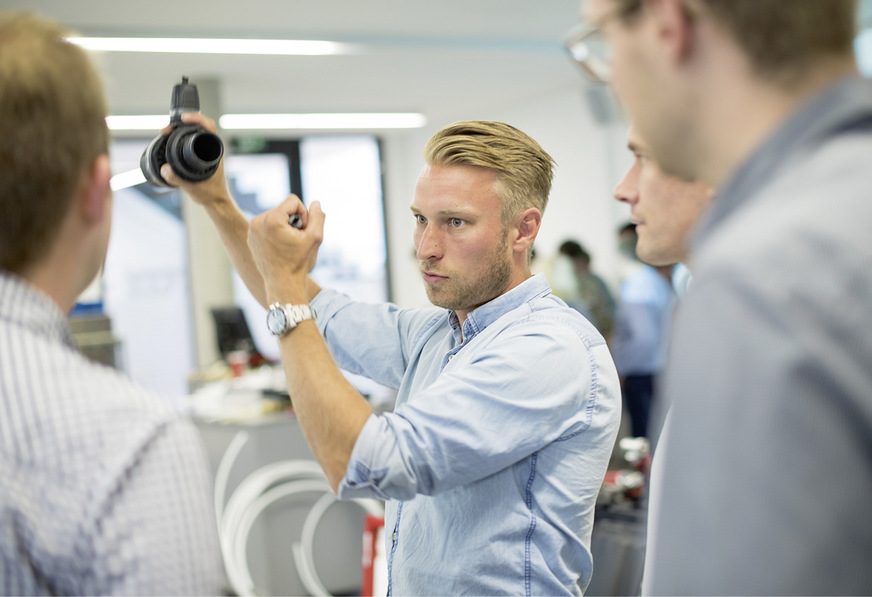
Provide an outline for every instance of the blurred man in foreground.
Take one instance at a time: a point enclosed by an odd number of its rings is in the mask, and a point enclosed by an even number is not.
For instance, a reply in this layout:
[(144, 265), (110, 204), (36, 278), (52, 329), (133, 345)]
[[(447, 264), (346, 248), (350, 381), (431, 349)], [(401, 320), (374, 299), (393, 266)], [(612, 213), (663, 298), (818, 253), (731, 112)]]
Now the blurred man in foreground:
[(112, 202), (105, 103), (99, 77), (84, 51), (64, 39), (68, 32), (37, 17), (0, 10), (0, 278), (0, 521), (0, 594), (106, 595), (111, 594), (173, 595), (220, 594), (223, 580), (215, 517), (211, 502), (211, 478), (202, 444), (194, 427), (181, 419), (166, 402), (138, 387), (116, 371), (86, 360), (76, 349), (65, 315), (103, 265), (109, 237)]
[(868, 243), (872, 180), (872, 82), (858, 78), (852, 49), (856, 3), (852, 0), (587, 0), (583, 10), (590, 29), (572, 42), (593, 49), (593, 37), (602, 36), (611, 53), (593, 65), (594, 53), (575, 55), (610, 83), (663, 171), (718, 188), (718, 195), (692, 242), (694, 282), (677, 318), (663, 392), (672, 399), (668, 452), (663, 460), (663, 494), (658, 510), (651, 512), (659, 526), (648, 573), (651, 592), (669, 594), (866, 593), (872, 584), (868, 555), (872, 550), (872, 518), (865, 498), (872, 493), (872, 338), (872, 311), (867, 307), (872, 293), (872, 243)]

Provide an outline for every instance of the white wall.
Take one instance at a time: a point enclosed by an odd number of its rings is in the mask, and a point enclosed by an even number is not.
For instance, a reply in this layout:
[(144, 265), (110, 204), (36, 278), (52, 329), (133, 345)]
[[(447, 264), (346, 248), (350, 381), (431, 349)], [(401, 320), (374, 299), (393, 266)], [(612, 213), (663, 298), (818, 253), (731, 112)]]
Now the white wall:
[(526, 103), (451, 115), (442, 122), (430, 122), (426, 128), (410, 133), (389, 135), (384, 138), (385, 197), (388, 226), (388, 244), (393, 301), (402, 306), (423, 306), (428, 304), (413, 253), (411, 213), (409, 209), (416, 179), (422, 165), (421, 151), (428, 138), (441, 127), (457, 120), (479, 119), (504, 121), (532, 135), (557, 162), (551, 196), (536, 245), (537, 256), (545, 260), (551, 258), (564, 240), (571, 238), (580, 241), (592, 255), (593, 266), (609, 283), (616, 284), (617, 255), (615, 241), (616, 227), (628, 219), (628, 209), (612, 199), (612, 189), (632, 160), (625, 146), (625, 125), (618, 114), (606, 125), (595, 122), (587, 101), (583, 84), (578, 83), (540, 94)]

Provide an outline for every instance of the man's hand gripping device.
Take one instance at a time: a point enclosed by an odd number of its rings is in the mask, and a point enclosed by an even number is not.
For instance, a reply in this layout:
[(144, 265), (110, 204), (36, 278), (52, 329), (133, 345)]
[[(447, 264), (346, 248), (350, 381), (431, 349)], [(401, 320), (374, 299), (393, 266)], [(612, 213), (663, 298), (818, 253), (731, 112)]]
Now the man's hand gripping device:
[(160, 174), (161, 165), (168, 163), (179, 178), (189, 182), (199, 182), (210, 178), (218, 168), (224, 149), (221, 138), (198, 125), (186, 124), (181, 121), (182, 113), (200, 111), (199, 97), (196, 85), (188, 83), (188, 77), (182, 77), (182, 82), (174, 86), (171, 99), (170, 123), (174, 128), (170, 134), (157, 136), (148, 146), (142, 155), (140, 162), (141, 169), (148, 182), (156, 186), (165, 187), (173, 187)]

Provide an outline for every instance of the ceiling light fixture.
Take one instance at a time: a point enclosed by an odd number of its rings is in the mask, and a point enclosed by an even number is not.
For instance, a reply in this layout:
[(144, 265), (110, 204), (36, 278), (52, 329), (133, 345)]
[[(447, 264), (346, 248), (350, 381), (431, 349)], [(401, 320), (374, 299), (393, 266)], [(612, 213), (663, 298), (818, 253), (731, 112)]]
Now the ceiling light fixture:
[(170, 118), (168, 113), (161, 115), (110, 115), (106, 117), (106, 122), (109, 129), (114, 131), (147, 130), (160, 130), (169, 124)]
[(223, 129), (231, 130), (318, 129), (393, 129), (420, 128), (426, 125), (426, 117), (419, 113), (300, 113), (296, 114), (228, 114), (221, 116), (219, 122)]
[[(284, 114), (225, 114), (219, 118), (220, 127), (226, 130), (348, 130), (369, 129), (367, 130), (420, 128), (426, 125), (426, 117), (419, 113), (288, 113)], [(111, 115), (106, 118), (108, 129), (115, 131), (160, 130), (169, 123), (169, 115)]]
[(189, 38), (137, 38), (115, 37), (88, 37), (73, 36), (66, 38), (71, 42), (90, 50), (114, 52), (186, 53), (199, 54), (277, 55), (330, 55), (354, 53), (358, 50), (353, 45), (329, 41), (315, 40), (245, 39)]

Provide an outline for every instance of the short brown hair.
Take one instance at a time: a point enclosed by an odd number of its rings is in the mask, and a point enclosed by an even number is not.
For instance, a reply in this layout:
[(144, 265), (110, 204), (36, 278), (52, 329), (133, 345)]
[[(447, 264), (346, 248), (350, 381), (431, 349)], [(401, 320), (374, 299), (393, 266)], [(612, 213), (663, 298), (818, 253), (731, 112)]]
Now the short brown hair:
[[(802, 81), (808, 67), (821, 58), (843, 57), (851, 54), (856, 33), (856, 18), (857, 0), (697, 0), (701, 6), (736, 42), (745, 53), (757, 74), (785, 87), (791, 87)], [(619, 14), (628, 20), (637, 16), (644, 5), (644, 0), (616, 0)], [(690, 2), (685, 2), (688, 14), (693, 16), (694, 10)]]
[(550, 194), (553, 173), (554, 161), (534, 139), (512, 126), (501, 122), (483, 121), (462, 121), (448, 125), (435, 134), (426, 144), (423, 153), (426, 162), (430, 165), (469, 165), (487, 168), (497, 171), (498, 192), (502, 200), (501, 219), (507, 225), (516, 215), (533, 206), (543, 214)]
[(856, 0), (701, 0), (713, 16), (738, 43), (749, 58), (757, 73), (789, 87), (801, 81), (806, 69), (819, 58), (850, 55), (853, 50), (853, 41), (856, 35)]
[(31, 14), (13, 11), (0, 11), (0, 268), (20, 273), (43, 257), (50, 248), (88, 167), (97, 156), (108, 152), (109, 136), (105, 121), (106, 105), (99, 75), (85, 51), (65, 39), (69, 32), (57, 25)]

